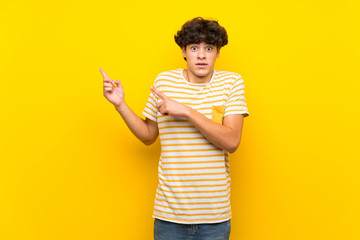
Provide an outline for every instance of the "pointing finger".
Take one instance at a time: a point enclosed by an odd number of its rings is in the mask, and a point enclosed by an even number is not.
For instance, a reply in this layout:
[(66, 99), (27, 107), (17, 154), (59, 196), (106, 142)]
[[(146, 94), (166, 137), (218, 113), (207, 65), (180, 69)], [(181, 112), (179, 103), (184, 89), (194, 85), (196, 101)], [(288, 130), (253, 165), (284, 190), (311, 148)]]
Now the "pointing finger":
[(100, 68), (100, 72), (101, 72), (104, 79), (109, 79), (109, 78), (102, 68)]
[(167, 97), (161, 92), (155, 88), (154, 87), (150, 87), (151, 90), (162, 99), (165, 100)]

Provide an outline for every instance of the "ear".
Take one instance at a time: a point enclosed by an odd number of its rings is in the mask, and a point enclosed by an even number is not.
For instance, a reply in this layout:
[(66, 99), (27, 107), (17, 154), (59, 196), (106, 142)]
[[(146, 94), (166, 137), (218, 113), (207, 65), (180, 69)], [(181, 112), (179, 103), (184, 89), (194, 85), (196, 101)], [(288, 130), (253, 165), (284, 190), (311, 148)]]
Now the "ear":
[(220, 53), (220, 49), (222, 48), (218, 48), (217, 51), (216, 58), (219, 58)]
[(183, 57), (186, 58), (186, 47), (182, 47), (181, 49), (182, 51)]

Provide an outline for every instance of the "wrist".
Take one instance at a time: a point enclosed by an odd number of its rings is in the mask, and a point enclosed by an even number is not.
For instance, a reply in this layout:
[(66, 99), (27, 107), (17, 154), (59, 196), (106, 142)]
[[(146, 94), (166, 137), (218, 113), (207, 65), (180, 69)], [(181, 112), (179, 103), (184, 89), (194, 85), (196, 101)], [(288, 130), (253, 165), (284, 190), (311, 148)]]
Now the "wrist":
[(125, 101), (123, 101), (119, 104), (114, 104), (115, 109), (120, 113), (123, 112), (126, 106), (126, 105)]
[(193, 115), (192, 111), (193, 113), (193, 108), (192, 108), (188, 106), (186, 106), (186, 110), (184, 115), (186, 115), (184, 117), (188, 119), (191, 118), (192, 114)]

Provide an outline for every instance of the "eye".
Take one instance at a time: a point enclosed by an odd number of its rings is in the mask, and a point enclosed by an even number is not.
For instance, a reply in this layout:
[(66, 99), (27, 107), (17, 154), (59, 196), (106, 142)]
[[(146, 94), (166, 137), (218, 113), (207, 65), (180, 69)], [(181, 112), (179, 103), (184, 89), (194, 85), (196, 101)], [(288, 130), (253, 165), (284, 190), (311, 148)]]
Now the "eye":
[(197, 47), (195, 46), (191, 46), (191, 50), (195, 51), (196, 49), (197, 51)]
[(206, 48), (207, 51), (210, 51), (214, 48), (209, 46), (207, 47)]

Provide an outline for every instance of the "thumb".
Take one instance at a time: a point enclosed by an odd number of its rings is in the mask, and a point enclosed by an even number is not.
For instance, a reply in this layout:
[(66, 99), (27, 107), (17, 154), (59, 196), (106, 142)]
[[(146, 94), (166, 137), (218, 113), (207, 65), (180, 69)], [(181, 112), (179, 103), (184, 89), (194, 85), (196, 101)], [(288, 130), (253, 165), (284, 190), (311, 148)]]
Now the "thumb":
[(114, 82), (116, 85), (116, 87), (118, 87), (122, 86), (121, 82), (119, 80), (115, 80)]

